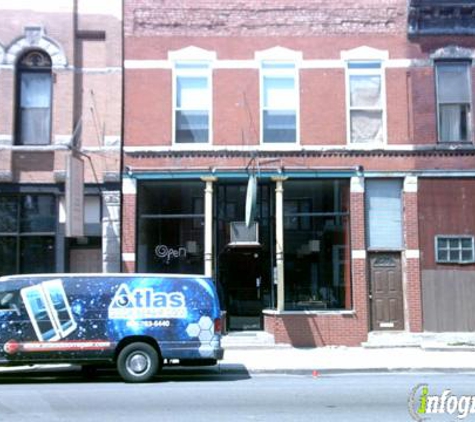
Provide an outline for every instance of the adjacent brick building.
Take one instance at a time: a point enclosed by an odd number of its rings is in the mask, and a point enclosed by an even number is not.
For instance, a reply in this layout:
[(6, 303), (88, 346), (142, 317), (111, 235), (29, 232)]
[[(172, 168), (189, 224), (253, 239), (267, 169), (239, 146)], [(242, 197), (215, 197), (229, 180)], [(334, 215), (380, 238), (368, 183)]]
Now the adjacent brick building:
[(472, 102), (474, 42), (473, 37), (474, 2), (382, 0), (340, 1), (172, 1), (130, 0), (124, 6), (124, 96), (123, 262), (125, 271), (204, 273), (215, 277), (228, 318), (228, 329), (263, 329), (275, 335), (276, 341), (302, 346), (339, 344), (358, 345), (367, 340), (369, 332), (471, 331), (475, 326), (471, 304), (475, 296), (473, 199), (475, 192)]
[[(111, 0), (104, 4), (87, 0), (68, 2), (38, 2), (1, 0), (0, 5), (2, 24), (0, 30), (0, 90), (2, 97), (0, 104), (0, 274), (51, 272), (120, 271), (120, 167), (122, 88), (122, 1)], [(67, 171), (68, 161), (75, 169)], [(71, 203), (64, 198), (71, 192)]]

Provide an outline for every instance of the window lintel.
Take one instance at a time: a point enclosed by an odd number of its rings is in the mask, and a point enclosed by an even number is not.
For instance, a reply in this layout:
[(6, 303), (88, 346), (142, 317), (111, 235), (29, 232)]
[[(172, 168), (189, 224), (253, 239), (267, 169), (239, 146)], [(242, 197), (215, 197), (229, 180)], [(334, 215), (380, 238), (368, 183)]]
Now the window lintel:
[(354, 49), (341, 51), (340, 56), (342, 61), (367, 61), (369, 62), (374, 61), (383, 61), (389, 59), (389, 54), (387, 50), (381, 50), (366, 46), (362, 46)]

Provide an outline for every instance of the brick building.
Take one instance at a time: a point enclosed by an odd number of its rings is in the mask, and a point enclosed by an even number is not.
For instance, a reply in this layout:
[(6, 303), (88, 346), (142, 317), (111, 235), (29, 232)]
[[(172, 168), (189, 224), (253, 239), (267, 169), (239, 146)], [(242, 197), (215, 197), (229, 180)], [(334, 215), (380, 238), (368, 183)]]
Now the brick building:
[(40, 272), (120, 271), (120, 236), (119, 232), (122, 80), (122, 2), (118, 0), (107, 1), (107, 8), (99, 2), (80, 0), (67, 2), (47, 1), (38, 2), (0, 0), (2, 20), (0, 31), (0, 90), (2, 97), (0, 104), (0, 274)]
[(475, 2), (383, 0), (339, 1), (290, 1), (126, 0), (124, 6), (124, 151), (122, 260), (124, 271), (202, 273), (215, 277), (230, 330), (262, 329), (274, 334), (277, 341), (301, 345), (361, 344), (371, 332), (472, 331), (475, 327), (472, 304), (475, 297), (474, 252), (475, 221), (472, 212), (475, 193), (472, 100), (474, 37)]

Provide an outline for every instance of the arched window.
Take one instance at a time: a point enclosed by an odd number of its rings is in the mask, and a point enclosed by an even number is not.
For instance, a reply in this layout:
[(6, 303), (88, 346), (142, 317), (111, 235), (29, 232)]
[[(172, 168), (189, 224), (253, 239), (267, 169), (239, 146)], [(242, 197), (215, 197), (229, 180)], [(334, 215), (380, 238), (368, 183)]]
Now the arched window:
[(17, 79), (16, 84), (17, 88), (16, 109), (16, 144), (21, 145), (44, 145), (50, 143), (51, 133), (51, 109), (52, 87), (52, 64), (50, 56), (43, 51), (35, 50), (30, 50), (21, 56), (17, 63)]

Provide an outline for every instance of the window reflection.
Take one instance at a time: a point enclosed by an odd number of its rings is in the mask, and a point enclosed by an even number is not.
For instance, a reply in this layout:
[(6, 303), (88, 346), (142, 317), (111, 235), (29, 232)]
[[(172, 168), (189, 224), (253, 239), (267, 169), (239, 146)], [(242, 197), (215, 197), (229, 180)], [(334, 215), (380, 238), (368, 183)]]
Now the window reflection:
[(23, 195), (8, 194), (0, 196), (0, 275), (5, 275), (21, 273), (44, 273), (55, 272), (55, 243), (56, 221), (57, 214), (56, 209), (56, 198), (52, 195), (44, 194), (40, 195), (28, 194)]
[(287, 182), (284, 186), (284, 220), (285, 304), (285, 309), (290, 310), (346, 309), (351, 307), (349, 223), (349, 185), (347, 181), (330, 180), (322, 181)]
[(145, 182), (140, 186), (139, 199), (138, 269), (141, 272), (150, 272), (200, 274), (204, 273), (204, 183), (200, 182)]

